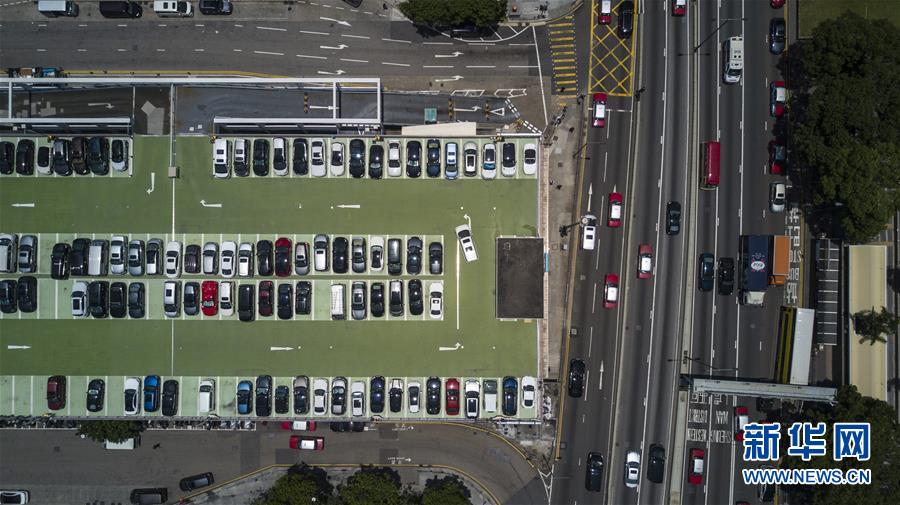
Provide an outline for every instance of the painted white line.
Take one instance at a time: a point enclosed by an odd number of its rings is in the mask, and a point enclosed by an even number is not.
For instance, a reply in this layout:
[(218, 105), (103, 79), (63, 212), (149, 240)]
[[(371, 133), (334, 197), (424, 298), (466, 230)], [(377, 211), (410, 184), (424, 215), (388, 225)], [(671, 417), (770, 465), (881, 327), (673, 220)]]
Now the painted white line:
[(387, 42), (393, 42), (402, 43), (411, 44), (411, 41), (407, 40), (400, 40), (387, 38), (383, 38), (380, 40)]
[(492, 69), (497, 67), (494, 65), (466, 65), (465, 68), (476, 69)]
[(41, 48), (35, 50), (38, 52), (45, 52), (48, 50), (44, 49), (39, 49)]
[(256, 28), (262, 30), (276, 31), (280, 31), (284, 32), (288, 30), (286, 28), (272, 27), (261, 26), (257, 26)]
[(242, 49), (233, 49), (233, 52), (242, 52)]
[(452, 65), (423, 65), (422, 69), (423, 68), (454, 68), (454, 66)]
[(315, 35), (319, 35), (328, 36), (331, 34), (326, 32), (310, 31), (302, 30), (298, 30), (299, 34), (300, 33)]
[(79, 52), (87, 52), (87, 49), (82, 49), (80, 48), (76, 50)]
[(194, 51), (197, 52), (205, 52), (205, 49), (201, 48), (195, 48)]
[(342, 34), (341, 37), (353, 38), (360, 39), (364, 39), (368, 40), (371, 38), (368, 36), (356, 35), (346, 34)]
[(283, 56), (284, 54), (285, 53), (278, 52), (258, 51), (255, 50), (254, 53), (257, 54), (268, 55), (272, 55)]
[(348, 62), (361, 63), (369, 63), (369, 61), (367, 60), (352, 59), (346, 58), (340, 58), (340, 61)]
[(453, 43), (451, 42), (424, 42), (421, 44), (428, 45), (453, 45)]
[(326, 60), (327, 58), (328, 57), (321, 56), (317, 56), (305, 55), (297, 54), (296, 57), (301, 58), (318, 59), (322, 60)]
[(507, 67), (511, 69), (516, 68), (539, 68), (539, 65), (510, 65)]
[(382, 65), (395, 66), (409, 67), (412, 65), (403, 63), (386, 62), (382, 62), (381, 61)]
[(163, 48), (157, 48), (156, 51), (159, 52), (164, 52), (167, 50)]

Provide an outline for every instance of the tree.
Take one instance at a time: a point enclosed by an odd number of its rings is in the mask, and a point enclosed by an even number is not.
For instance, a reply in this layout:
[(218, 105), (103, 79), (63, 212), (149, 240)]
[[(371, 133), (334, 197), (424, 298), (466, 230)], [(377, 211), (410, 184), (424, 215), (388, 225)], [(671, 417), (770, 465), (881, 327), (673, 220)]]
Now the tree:
[(290, 468), (286, 474), (278, 479), (272, 487), (254, 501), (254, 505), (294, 505), (316, 503), (326, 503), (332, 494), (332, 486), (327, 480), (327, 476), (323, 469), (310, 467), (304, 464), (300, 466), (296, 465)]
[(417, 497), (402, 488), (400, 477), (394, 470), (384, 467), (362, 467), (359, 471), (348, 479), (346, 485), (339, 487), (339, 496), (343, 505), (410, 505), (417, 502)]
[[(844, 505), (848, 504), (889, 505), (900, 503), (900, 472), (897, 467), (900, 460), (900, 427), (896, 420), (896, 413), (890, 405), (883, 401), (860, 395), (853, 385), (841, 387), (838, 391), (835, 405), (820, 403), (807, 403), (804, 410), (795, 417), (793, 421), (825, 422), (829, 427), (826, 437), (828, 456), (813, 457), (808, 463), (798, 457), (788, 456), (782, 458), (781, 468), (812, 469), (840, 468), (845, 471), (851, 468), (869, 468), (872, 474), (872, 483), (868, 485), (787, 486), (782, 489), (791, 496), (790, 503), (813, 503), (817, 505)], [(839, 462), (833, 461), (832, 428), (833, 422), (870, 422), (871, 452), (869, 461), (859, 462), (854, 459), (844, 459)], [(789, 442), (789, 437), (782, 436), (782, 456)]]
[(101, 442), (108, 441), (114, 443), (119, 443), (138, 436), (144, 429), (143, 423), (135, 421), (95, 420), (83, 421), (78, 425), (77, 435), (83, 435), (97, 442)]
[(877, 234), (900, 207), (900, 87), (896, 86), (900, 79), (900, 29), (885, 20), (868, 20), (848, 11), (838, 19), (823, 21), (814, 30), (811, 39), (799, 42), (788, 55), (786, 74), (793, 93), (790, 104), (791, 163), (805, 191), (805, 203), (811, 208), (834, 217), (845, 239), (854, 243), (865, 242)]
[(470, 505), (470, 492), (458, 477), (453, 476), (436, 479), (430, 479), (426, 482), (426, 486), (421, 498), (421, 505)]
[(885, 335), (894, 335), (898, 324), (900, 324), (900, 319), (883, 307), (880, 312), (875, 312), (874, 308), (865, 310), (853, 314), (854, 327), (857, 334), (862, 337), (862, 341), (869, 340), (871, 346), (878, 342), (887, 342)]
[(505, 19), (506, 13), (506, 0), (406, 0), (399, 4), (399, 8), (404, 15), (415, 23), (433, 27), (456, 27), (470, 24), (480, 29), (494, 26)]

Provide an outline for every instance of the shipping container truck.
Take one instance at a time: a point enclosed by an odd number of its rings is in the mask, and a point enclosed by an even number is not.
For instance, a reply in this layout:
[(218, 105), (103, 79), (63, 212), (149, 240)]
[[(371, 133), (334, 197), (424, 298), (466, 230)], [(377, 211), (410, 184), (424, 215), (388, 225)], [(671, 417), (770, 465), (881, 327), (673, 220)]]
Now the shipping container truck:
[(788, 276), (790, 267), (790, 237), (783, 235), (777, 235), (772, 237), (771, 266), (771, 271), (769, 277), (769, 285), (784, 286)]
[(762, 306), (766, 289), (768, 285), (769, 260), (768, 256), (770, 235), (742, 235), (741, 240), (741, 265), (742, 269), (741, 282), (741, 300), (744, 305), (755, 306)]

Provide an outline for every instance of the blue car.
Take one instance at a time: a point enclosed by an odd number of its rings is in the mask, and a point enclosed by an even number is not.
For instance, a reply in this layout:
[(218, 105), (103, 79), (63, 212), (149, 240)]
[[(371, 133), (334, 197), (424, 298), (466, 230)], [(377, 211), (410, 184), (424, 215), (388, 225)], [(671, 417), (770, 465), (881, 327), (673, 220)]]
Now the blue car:
[(240, 381), (237, 387), (237, 408), (239, 414), (252, 414), (252, 394), (253, 386), (251, 381)]
[(157, 375), (147, 375), (144, 380), (144, 408), (145, 412), (154, 412), (158, 410), (159, 406), (159, 399), (160, 377)]
[(503, 379), (502, 383), (503, 387), (502, 408), (503, 415), (508, 416), (515, 416), (517, 413), (517, 403), (518, 381), (513, 377), (508, 376)]

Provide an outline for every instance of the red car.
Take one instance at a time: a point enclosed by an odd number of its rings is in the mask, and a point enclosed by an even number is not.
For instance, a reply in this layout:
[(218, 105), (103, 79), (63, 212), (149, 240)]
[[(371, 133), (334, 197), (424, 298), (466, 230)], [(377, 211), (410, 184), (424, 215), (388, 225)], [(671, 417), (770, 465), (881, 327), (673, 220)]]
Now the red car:
[(46, 390), (48, 408), (55, 411), (63, 409), (65, 407), (66, 397), (66, 376), (52, 376), (48, 378)]
[(638, 265), (637, 274), (638, 278), (645, 279), (652, 277), (653, 259), (653, 253), (652, 246), (648, 244), (642, 244), (639, 246)]
[(611, 22), (611, 0), (601, 0), (600, 5), (600, 9), (598, 19), (599, 24), (604, 25), (609, 25)]
[(786, 92), (785, 83), (782, 81), (775, 81), (770, 84), (770, 114), (774, 117), (782, 117), (784, 113), (784, 109), (786, 101)]
[(279, 277), (286, 277), (290, 275), (292, 271), (292, 257), (292, 247), (291, 240), (284, 237), (279, 237), (275, 243), (275, 274)]
[(205, 316), (216, 316), (218, 309), (218, 281), (204, 281), (201, 286), (201, 295), (202, 293), (201, 305), (202, 311)]
[(785, 0), (770, 0), (770, 4), (772, 8), (780, 8), (784, 6)]
[(698, 485), (702, 484), (704, 470), (705, 456), (705, 452), (703, 449), (695, 448), (690, 450), (690, 455), (688, 481), (691, 484)]
[(687, 6), (687, 0), (672, 0), (672, 16), (683, 16), (686, 14)]
[(769, 153), (770, 172), (776, 175), (784, 174), (786, 159), (786, 146), (781, 138), (776, 137), (770, 141), (768, 145)]
[(604, 281), (604, 308), (611, 309), (617, 307), (619, 290), (618, 289), (619, 279), (617, 275), (609, 273), (611, 274), (606, 274)]
[(622, 194), (615, 192), (609, 194), (608, 215), (608, 226), (611, 227), (616, 228), (621, 226), (622, 218)]
[(734, 410), (734, 439), (741, 442), (744, 438), (744, 426), (749, 422), (748, 409), (743, 406), (737, 406)]
[(272, 281), (262, 281), (259, 286), (259, 293), (258, 308), (260, 316), (271, 316), (273, 313), (273, 297), (274, 285)]
[(593, 127), (605, 127), (606, 113), (606, 103), (607, 95), (604, 93), (593, 93), (592, 122)]
[(281, 428), (285, 430), (300, 431), (316, 431), (316, 421), (285, 421), (281, 423)]
[(291, 449), (302, 450), (311, 450), (320, 451), (324, 450), (324, 437), (310, 437), (306, 436), (292, 435), (290, 438), (289, 445)]
[(455, 416), (459, 414), (459, 407), (460, 387), (458, 379), (454, 378), (450, 378), (446, 380), (445, 388), (446, 386), (446, 414)]

